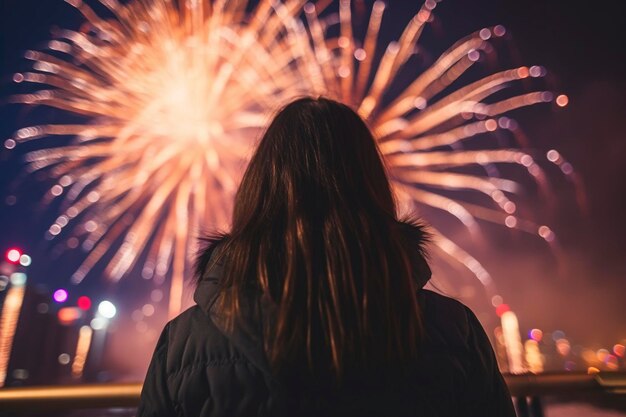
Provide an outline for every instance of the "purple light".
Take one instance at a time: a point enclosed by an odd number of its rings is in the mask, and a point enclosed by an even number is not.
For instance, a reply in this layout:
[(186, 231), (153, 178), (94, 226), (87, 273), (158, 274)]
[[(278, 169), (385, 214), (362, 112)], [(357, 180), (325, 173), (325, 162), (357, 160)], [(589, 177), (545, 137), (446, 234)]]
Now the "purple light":
[(61, 303), (65, 302), (68, 298), (68, 294), (66, 290), (62, 289), (58, 289), (53, 293), (53, 297), (56, 302)]

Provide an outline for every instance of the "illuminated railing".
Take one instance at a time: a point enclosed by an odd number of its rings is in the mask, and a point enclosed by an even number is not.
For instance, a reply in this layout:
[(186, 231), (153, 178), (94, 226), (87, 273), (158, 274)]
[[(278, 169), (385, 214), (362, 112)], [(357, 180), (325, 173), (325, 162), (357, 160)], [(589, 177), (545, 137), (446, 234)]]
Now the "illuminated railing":
[(592, 374), (570, 372), (566, 373), (527, 374), (516, 375), (508, 374), (504, 376), (511, 393), (514, 397), (553, 396), (586, 393), (626, 394), (626, 372), (604, 372)]
[[(9, 388), (0, 389), (0, 410), (6, 411), (13, 410), (27, 410), (31, 411), (46, 410), (130, 407), (137, 407), (142, 383), (112, 383), (110, 384), (95, 384)], [(626, 372), (612, 372), (588, 375), (579, 373), (549, 373), (541, 374), (505, 375), (506, 381), (513, 396), (517, 398), (534, 398), (546, 396), (569, 396), (580, 394), (626, 395)]]
[(105, 384), (91, 384), (44, 386), (9, 388), (0, 389), (0, 410), (6, 411), (13, 410), (21, 410), (38, 411), (51, 409), (58, 410), (128, 407), (137, 407), (142, 383), (107, 383)]

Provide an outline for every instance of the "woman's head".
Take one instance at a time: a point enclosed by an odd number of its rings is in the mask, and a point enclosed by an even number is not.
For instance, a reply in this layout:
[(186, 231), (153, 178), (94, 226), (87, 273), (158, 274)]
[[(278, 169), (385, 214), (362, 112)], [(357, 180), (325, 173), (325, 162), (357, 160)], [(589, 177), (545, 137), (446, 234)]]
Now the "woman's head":
[[(277, 371), (298, 363), (306, 365), (312, 372), (341, 374), (345, 368), (383, 361), (402, 360), (414, 355), (419, 333), (419, 313), (415, 299), (413, 256), (419, 255), (418, 243), (406, 234), (407, 225), (397, 221), (393, 196), (383, 163), (372, 134), (361, 118), (347, 106), (325, 98), (302, 98), (291, 103), (278, 112), (262, 137), (244, 175), (235, 200), (232, 229), (220, 247), (219, 254), (225, 266), (221, 294), (217, 307), (233, 324), (241, 314), (243, 300), (252, 289), (259, 291), (264, 302), (272, 311), (272, 325), (266, 329), (265, 346), (271, 363)], [(420, 237), (422, 231), (414, 226)]]
[(353, 213), (366, 212), (393, 217), (395, 213), (393, 197), (382, 161), (372, 134), (361, 118), (346, 105), (324, 98), (301, 98), (287, 105), (275, 116), (262, 138), (244, 176), (235, 201), (234, 225), (245, 223), (249, 215), (275, 218), (277, 211), (288, 210), (290, 215), (307, 214), (311, 217), (322, 216), (333, 210), (347, 210)]

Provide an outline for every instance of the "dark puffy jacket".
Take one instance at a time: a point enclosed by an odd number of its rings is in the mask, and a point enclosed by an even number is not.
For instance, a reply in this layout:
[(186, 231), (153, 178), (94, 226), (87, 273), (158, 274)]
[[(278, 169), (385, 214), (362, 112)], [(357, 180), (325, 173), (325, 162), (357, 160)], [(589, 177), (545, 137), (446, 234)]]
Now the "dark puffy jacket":
[(417, 295), (423, 316), (424, 332), (419, 361), (410, 376), (399, 378), (392, 383), (387, 379), (361, 377), (340, 390), (305, 388), (283, 383), (273, 376), (267, 361), (260, 336), (250, 332), (236, 329), (229, 333), (224, 330), (211, 308), (217, 296), (220, 271), (219, 265), (201, 280), (193, 298), (198, 303), (167, 324), (157, 344), (142, 390), (138, 417), (175, 416), (211, 417), (264, 416), (324, 416), (511, 417), (515, 416), (510, 395), (499, 371), (491, 345), (481, 325), (471, 310), (459, 302), (427, 290), (420, 290)]

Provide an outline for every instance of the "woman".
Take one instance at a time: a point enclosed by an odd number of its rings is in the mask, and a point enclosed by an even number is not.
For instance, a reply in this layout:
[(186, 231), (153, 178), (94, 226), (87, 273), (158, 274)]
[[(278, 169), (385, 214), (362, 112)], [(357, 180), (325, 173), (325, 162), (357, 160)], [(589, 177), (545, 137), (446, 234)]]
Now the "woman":
[(460, 303), (422, 288), (431, 275), (422, 250), (427, 236), (418, 223), (397, 220), (393, 194), (373, 136), (359, 116), (348, 107), (325, 98), (301, 98), (284, 107), (271, 122), (247, 168), (235, 199), (231, 233), (212, 237), (197, 266), (198, 283), (194, 298), (197, 304), (167, 324), (159, 340), (142, 391), (138, 416), (461, 416), (502, 417), (515, 416), (511, 401), (486, 335), (472, 312)]

